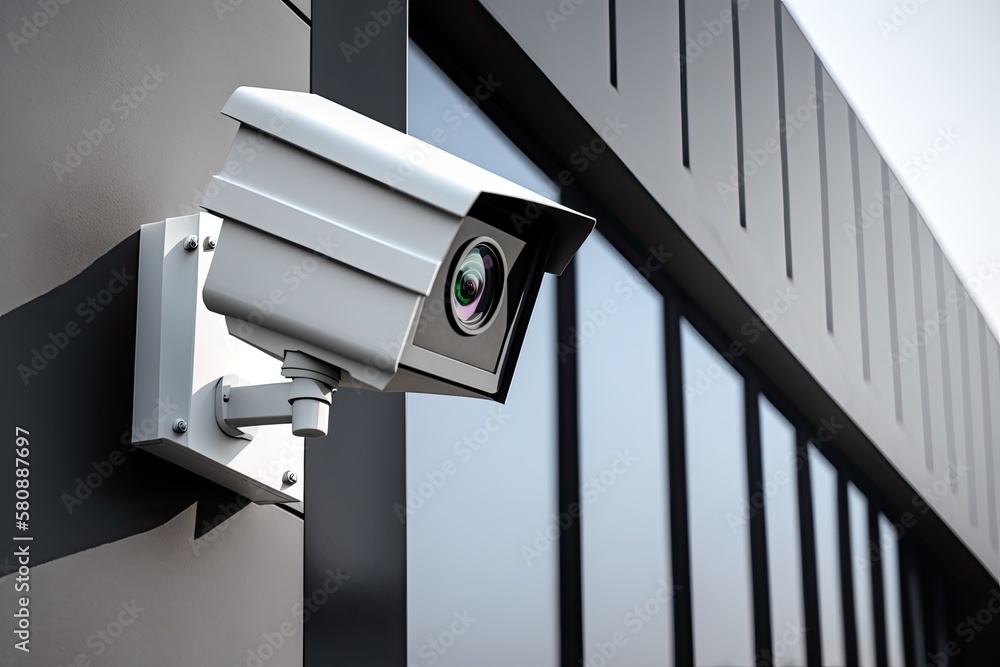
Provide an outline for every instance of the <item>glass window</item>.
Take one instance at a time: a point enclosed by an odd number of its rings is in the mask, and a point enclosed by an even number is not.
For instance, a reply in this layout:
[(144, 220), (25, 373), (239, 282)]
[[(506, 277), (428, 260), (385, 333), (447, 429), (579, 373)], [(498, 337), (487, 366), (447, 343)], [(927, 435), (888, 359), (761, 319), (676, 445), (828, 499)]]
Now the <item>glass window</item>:
[[(407, 473), (408, 625), (409, 663), (445, 667), (488, 664), (555, 666), (559, 654), (558, 588), (557, 455), (557, 366), (554, 280), (546, 276), (535, 307), (506, 406), (485, 400), (412, 394), (406, 398)], [(533, 189), (553, 194), (553, 187), (418, 49), (410, 48), (409, 113), (411, 133)]]
[(696, 664), (702, 667), (747, 667), (754, 664), (753, 618), (748, 524), (745, 519), (748, 507), (744, 404), (744, 385), (742, 379), (687, 321), (681, 325), (691, 561), (691, 584)]
[(830, 462), (811, 445), (809, 461), (813, 500), (815, 537), (823, 665), (846, 665), (840, 569), (837, 497), (837, 472)]
[(879, 515), (880, 554), (883, 571), (888, 662), (888, 667), (904, 667), (904, 645), (902, 603), (900, 585), (900, 573), (898, 535), (892, 523), (885, 516)]
[(775, 667), (804, 667), (806, 662), (801, 555), (797, 493), (797, 458), (795, 429), (769, 401), (762, 397), (759, 401), (760, 409), (761, 444), (763, 464), (763, 488), (756, 490), (750, 511), (759, 511), (761, 498), (766, 509), (766, 529), (774, 662)]
[(859, 667), (876, 667), (872, 573), (873, 562), (869, 528), (868, 507), (868, 499), (852, 484), (848, 484), (849, 519), (856, 622), (857, 628)]
[(589, 667), (606, 661), (625, 667), (673, 664), (672, 615), (667, 486), (664, 315), (663, 299), (602, 236), (591, 236), (575, 260), (577, 280), (577, 318), (573, 341), (579, 362), (580, 438), (585, 665)]

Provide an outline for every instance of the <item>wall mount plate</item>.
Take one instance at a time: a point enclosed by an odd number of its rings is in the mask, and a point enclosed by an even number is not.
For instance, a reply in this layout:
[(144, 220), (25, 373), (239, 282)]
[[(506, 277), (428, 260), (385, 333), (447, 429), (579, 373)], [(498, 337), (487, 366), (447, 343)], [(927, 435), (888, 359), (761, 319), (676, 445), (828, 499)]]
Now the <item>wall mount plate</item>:
[(239, 386), (282, 382), (281, 362), (229, 334), (224, 316), (208, 311), (201, 296), (223, 220), (202, 212), (141, 226), (140, 243), (132, 437), (133, 444), (228, 488), (257, 503), (301, 503), (304, 495), (304, 438), (294, 436), (288, 424), (255, 427), (251, 439), (229, 435), (221, 429), (216, 416), (217, 389), (221, 378), (231, 383), (237, 373)]

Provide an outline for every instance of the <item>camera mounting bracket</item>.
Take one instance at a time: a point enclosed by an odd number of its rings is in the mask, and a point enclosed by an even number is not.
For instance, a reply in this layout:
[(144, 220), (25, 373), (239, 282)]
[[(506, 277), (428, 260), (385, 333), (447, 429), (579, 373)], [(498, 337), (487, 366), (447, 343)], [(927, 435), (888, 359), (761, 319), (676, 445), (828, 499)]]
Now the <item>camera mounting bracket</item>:
[(216, 385), (215, 406), (216, 420), (221, 430), (231, 436), (251, 440), (255, 437), (257, 425), (291, 424), (293, 435), (305, 437), (322, 437), (327, 434), (329, 419), (329, 406), (340, 379), (340, 370), (301, 352), (288, 351), (281, 370), (283, 376), (291, 378), (291, 382), (246, 386), (239, 386), (237, 376), (230, 374), (219, 379)]
[(207, 310), (201, 294), (214, 254), (222, 219), (204, 212), (145, 225), (141, 227), (133, 405), (132, 444), (181, 466), (260, 503), (302, 503), (304, 492), (304, 438), (326, 434), (331, 397), (341, 378), (338, 369), (298, 352), (288, 352), (283, 362), (230, 335), (225, 317)]

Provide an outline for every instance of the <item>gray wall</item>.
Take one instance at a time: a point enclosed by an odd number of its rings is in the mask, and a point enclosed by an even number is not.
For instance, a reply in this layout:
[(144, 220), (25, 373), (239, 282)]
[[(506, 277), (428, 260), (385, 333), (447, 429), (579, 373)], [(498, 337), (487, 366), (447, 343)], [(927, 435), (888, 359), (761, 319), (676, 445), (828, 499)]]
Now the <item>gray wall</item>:
[[(294, 607), (302, 598), (302, 519), (276, 507), (243, 507), (239, 498), (176, 467), (127, 447), (130, 413), (135, 316), (134, 282), (97, 314), (77, 306), (102, 291), (116, 270), (134, 275), (137, 258), (136, 232), (141, 224), (193, 211), (211, 174), (217, 172), (235, 134), (237, 124), (217, 113), (234, 88), (247, 85), (309, 90), (310, 28), (279, 0), (96, 2), (49, 3), (49, 16), (36, 1), (19, 0), (0, 7), (0, 27), (6, 37), (0, 52), (0, 122), (7, 150), (0, 171), (0, 314), (0, 348), (4, 357), (2, 424), (31, 431), (32, 653), (13, 651), (9, 640), (0, 649), (0, 663), (34, 665), (71, 663), (111, 665), (242, 664), (287, 622), (288, 637), (267, 664), (302, 665), (302, 615)], [(72, 323), (81, 331), (35, 376), (22, 377), (17, 367), (31, 363), (32, 353)], [(100, 628), (116, 634), (119, 615), (133, 601), (143, 609), (112, 643), (92, 637)], [(11, 574), (0, 580), (0, 608), (9, 620), (16, 598)], [(2, 478), (13, 480), (13, 460), (3, 462)], [(6, 575), (16, 565), (8, 555), (1, 571)], [(65, 499), (84, 497), (80, 506)]]
[[(196, 540), (196, 512), (193, 506), (154, 530), (34, 567), (31, 573), (31, 609), (34, 631), (29, 655), (15, 649), (11, 640), (0, 645), (0, 663), (7, 665), (85, 665), (171, 667), (178, 665), (254, 665), (252, 655), (275, 667), (299, 667), (302, 663), (302, 619), (307, 610), (300, 605), (296, 594), (301, 590), (302, 570), (301, 558), (302, 522), (291, 514), (269, 507), (252, 505)], [(0, 580), (0, 593), (5, 611), (12, 608), (15, 574)], [(53, 539), (52, 535), (40, 535), (37, 539)]]
[[(0, 188), (5, 204), (0, 215), (3, 263), (0, 284), (0, 313), (4, 313), (66, 281), (143, 224), (196, 210), (200, 191), (218, 169), (235, 134), (236, 123), (217, 113), (238, 85), (309, 90), (309, 27), (278, 0), (227, 1), (167, 0), (123, 4), (109, 0), (60, 4), (51, 19), (40, 13), (38, 1), (19, 0), (0, 7), (0, 27), (8, 38), (0, 51), (0, 88), (5, 91), (0, 108), (7, 157), (0, 168)], [(9, 34), (23, 32), (31, 38), (12, 44)], [(86, 156), (69, 155), (79, 146)]]

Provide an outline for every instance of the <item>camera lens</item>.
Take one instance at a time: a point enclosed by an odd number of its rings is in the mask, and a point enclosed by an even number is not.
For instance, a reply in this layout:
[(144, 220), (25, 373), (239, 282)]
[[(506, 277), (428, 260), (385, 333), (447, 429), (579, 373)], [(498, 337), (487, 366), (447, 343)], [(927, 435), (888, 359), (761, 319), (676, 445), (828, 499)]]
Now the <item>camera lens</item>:
[(462, 328), (471, 332), (481, 328), (488, 324), (495, 311), (502, 288), (503, 268), (499, 252), (488, 242), (478, 242), (467, 250), (455, 270), (450, 300), (454, 317)]

